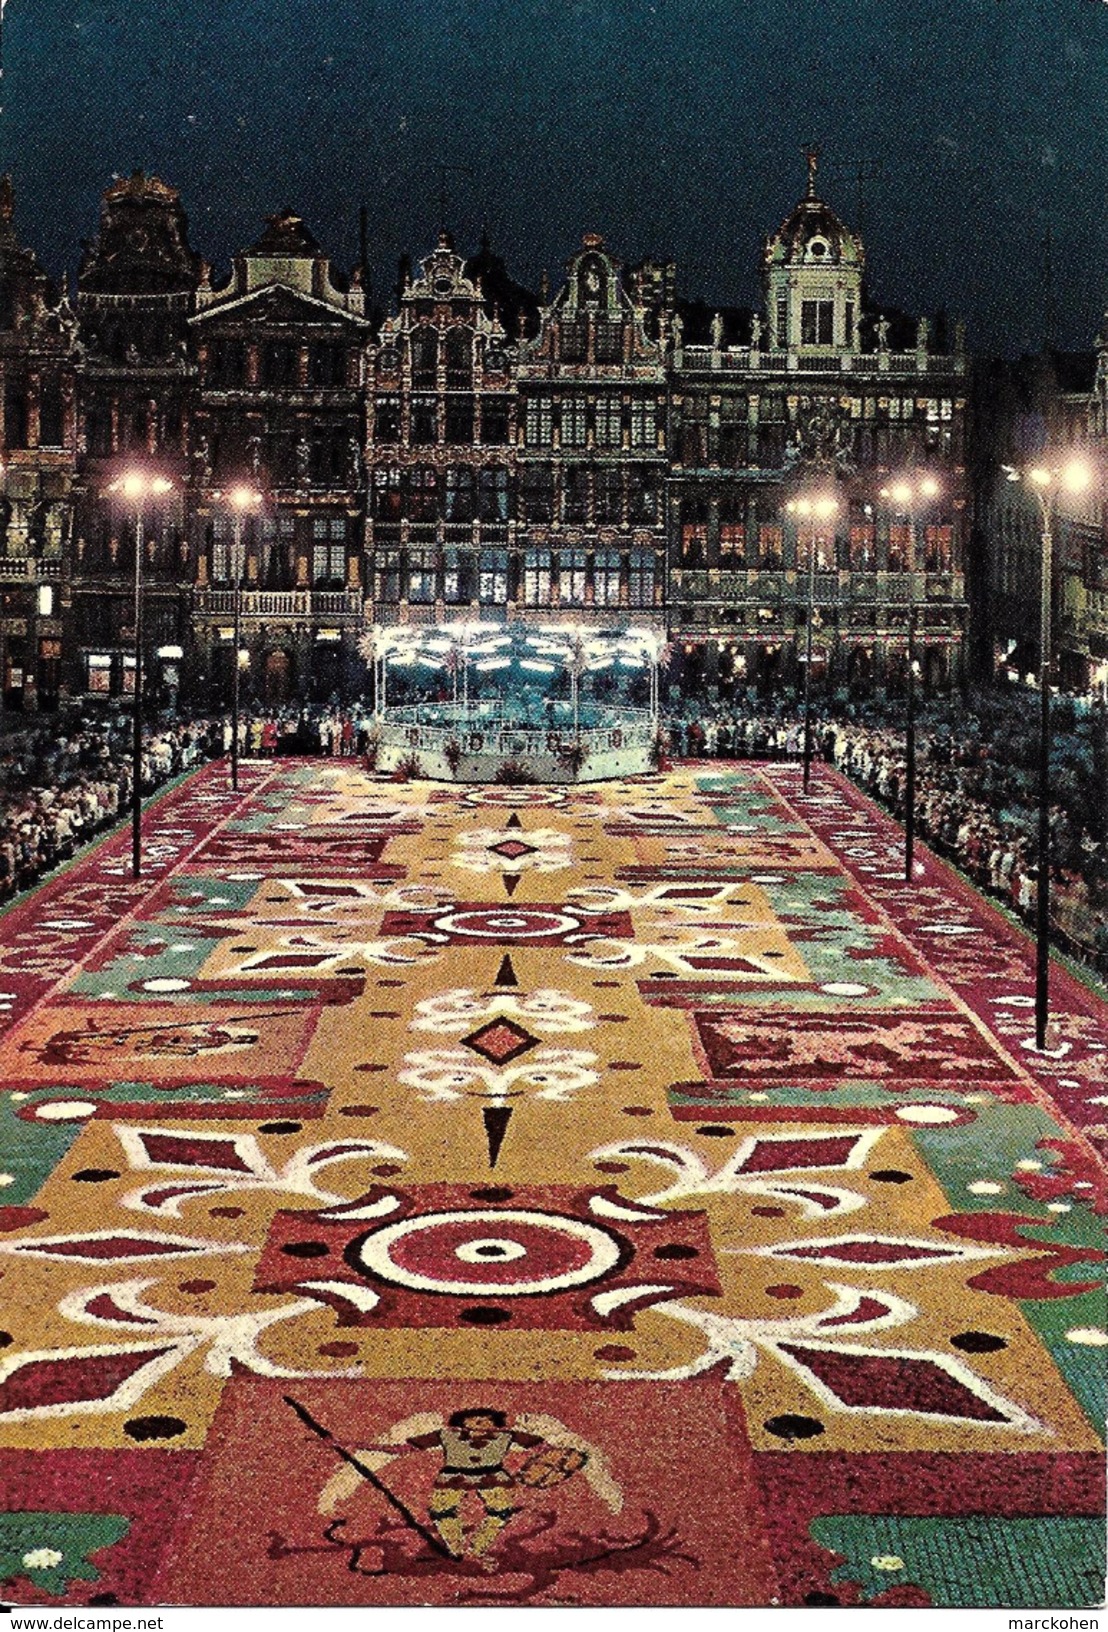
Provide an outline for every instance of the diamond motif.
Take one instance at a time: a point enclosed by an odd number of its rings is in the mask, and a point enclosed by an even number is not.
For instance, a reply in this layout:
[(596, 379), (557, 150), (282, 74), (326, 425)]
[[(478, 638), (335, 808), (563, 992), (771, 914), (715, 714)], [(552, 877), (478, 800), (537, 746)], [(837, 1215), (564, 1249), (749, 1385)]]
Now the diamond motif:
[(489, 1022), (460, 1040), (463, 1046), (467, 1047), (494, 1065), (502, 1066), (517, 1058), (537, 1045), (538, 1039), (509, 1018), (501, 1017)]
[(489, 847), (490, 851), (509, 861), (514, 861), (519, 859), (523, 856), (535, 853), (535, 847), (525, 843), (518, 839), (511, 838)]

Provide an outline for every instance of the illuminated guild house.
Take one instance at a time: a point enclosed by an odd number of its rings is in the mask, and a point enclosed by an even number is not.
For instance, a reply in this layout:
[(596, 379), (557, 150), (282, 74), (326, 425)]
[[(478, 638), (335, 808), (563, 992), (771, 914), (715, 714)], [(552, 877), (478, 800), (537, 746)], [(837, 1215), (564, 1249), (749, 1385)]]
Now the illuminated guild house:
[(501, 320), (488, 253), (464, 264), (446, 235), (401, 292), (399, 315), (386, 321), (371, 357), (370, 444), (372, 616), (382, 622), (436, 621), (461, 616), (512, 621), (655, 621), (663, 617), (665, 541), (665, 372), (662, 348), (643, 333), (643, 317), (622, 287), (618, 266), (592, 234), (569, 264), (566, 286), (534, 313), (516, 310), (515, 338)]
[(519, 402), (517, 547), (506, 589), (509, 605), (526, 621), (664, 624), (666, 517), (666, 373), (664, 341), (647, 337), (644, 309), (634, 303), (600, 237), (589, 233), (568, 266), (567, 283), (541, 312), (539, 334), (521, 344), (517, 374)]
[(102, 197), (98, 238), (86, 248), (78, 273), (77, 308), (79, 339), (76, 360), (79, 412), (78, 472), (67, 585), (66, 683), (71, 694), (102, 698), (134, 694), (135, 507), (109, 490), (122, 469), (133, 464), (158, 468), (174, 483), (174, 492), (144, 516), (144, 619), (147, 689), (161, 706), (169, 706), (180, 685), (180, 655), (190, 643), (192, 567), (187, 539), (184, 485), (194, 371), (188, 353), (188, 321), (201, 271), (200, 259), (189, 246), (187, 218), (175, 189), (138, 171), (112, 184)]
[(485, 296), (444, 232), (414, 278), (404, 274), (397, 314), (386, 319), (369, 354), (367, 469), (370, 495), (368, 617), (381, 623), (422, 623), (472, 617), (485, 608), (505, 609), (509, 590), (509, 562), (514, 549), (514, 441), (516, 420), (513, 373), (517, 351), (498, 315), (489, 313)]
[(234, 258), (230, 281), (216, 287), (207, 275), (199, 285), (189, 326), (197, 380), (189, 443), (188, 499), (195, 582), (193, 613), (196, 670), (192, 687), (216, 706), (229, 694), (233, 648), (233, 576), (236, 570), (235, 524), (228, 495), (240, 483), (262, 495), (257, 511), (242, 516), (240, 576), (244, 697), (272, 707), (298, 699), (321, 701), (360, 694), (363, 671), (357, 648), (363, 617), (362, 565), (365, 529), (363, 357), (370, 333), (360, 272), (340, 281), (299, 215), (287, 210), (270, 218), (257, 244)]
[[(813, 589), (813, 683), (839, 690), (903, 684), (910, 596), (916, 603), (917, 654), (925, 686), (943, 689), (962, 674), (966, 609), (965, 559), (969, 510), (965, 442), (968, 371), (960, 336), (951, 355), (936, 350), (926, 319), (914, 325), (870, 311), (864, 294), (864, 246), (817, 194), (813, 154), (806, 195), (764, 246), (763, 307), (738, 343), (725, 343), (723, 318), (713, 320), (708, 344), (687, 345), (678, 320), (671, 370), (669, 623), (675, 646), (676, 675), (690, 691), (756, 687), (762, 692), (801, 683), (809, 591)], [(941, 497), (900, 505), (887, 491), (902, 474), (919, 481), (926, 475), (941, 483)], [(838, 511), (828, 520), (806, 520), (795, 508), (814, 495), (834, 500)], [(808, 572), (815, 550), (814, 586)]]
[[(976, 482), (983, 537), (987, 546), (985, 569), (989, 590), (976, 621), (983, 649), (983, 664), (1009, 683), (1037, 683), (1040, 661), (1041, 509), (1032, 489), (1010, 476), (1050, 457), (1049, 449), (1086, 462), (1094, 473), (1103, 466), (1108, 436), (1108, 336), (1097, 338), (1095, 350), (1061, 351), (1051, 348), (1013, 360), (983, 364), (979, 391)], [(1066, 691), (1108, 698), (1108, 528), (1102, 484), (1094, 479), (1084, 492), (1056, 494), (1052, 562), (1052, 653), (1057, 683)]]
[(72, 481), (76, 454), (76, 422), (72, 348), (75, 321), (67, 299), (54, 288), (32, 252), (21, 245), (14, 230), (11, 178), (0, 178), (0, 548), (0, 681), (4, 708), (14, 710), (55, 707), (59, 694), (62, 650), (61, 595), (63, 559), (70, 538)]
[[(941, 690), (963, 675), (969, 506), (964, 441), (969, 376), (962, 343), (867, 302), (862, 244), (817, 195), (813, 157), (807, 194), (765, 246), (763, 311), (713, 318), (677, 301), (671, 261), (624, 268), (592, 233), (569, 260), (563, 286), (538, 300), (513, 282), (486, 242), (466, 261), (445, 232), (414, 274), (404, 265), (394, 315), (373, 319), (360, 270), (343, 279), (297, 214), (283, 210), (217, 280), (192, 248), (178, 192), (143, 172), (113, 182), (103, 195), (98, 234), (80, 261), (75, 318), (13, 235), (10, 190), (0, 198), (0, 358), (4, 372), (0, 654), (7, 707), (50, 706), (58, 696), (124, 699), (134, 690), (135, 507), (112, 483), (135, 463), (164, 474), (173, 490), (143, 510), (144, 669), (149, 707), (225, 708), (231, 689), (237, 601), (244, 703), (270, 706), (362, 696), (367, 672), (358, 647), (369, 625), (479, 619), (521, 623), (646, 624), (670, 632), (674, 679), (691, 695), (711, 699), (796, 686), (801, 680), (811, 593), (814, 677), (834, 690), (902, 685), (911, 606), (924, 685)], [(897, 477), (930, 475), (939, 491), (926, 501), (896, 499)], [(236, 518), (230, 494), (241, 483), (257, 491), (259, 504)], [(835, 515), (815, 520), (802, 511), (813, 494), (835, 501)]]

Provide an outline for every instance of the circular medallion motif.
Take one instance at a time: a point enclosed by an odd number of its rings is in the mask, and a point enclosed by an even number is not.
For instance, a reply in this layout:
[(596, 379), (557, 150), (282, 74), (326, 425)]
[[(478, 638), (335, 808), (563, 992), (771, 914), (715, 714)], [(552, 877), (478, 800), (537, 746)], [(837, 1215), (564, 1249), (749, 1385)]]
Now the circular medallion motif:
[(492, 908), (448, 913), (437, 921), (436, 927), (458, 934), (493, 940), (508, 939), (541, 940), (560, 936), (579, 927), (578, 920), (567, 914), (549, 910), (522, 908), (518, 909)]
[(356, 1248), (356, 1261), (378, 1279), (416, 1291), (464, 1296), (532, 1296), (589, 1284), (618, 1266), (621, 1259), (621, 1243), (606, 1230), (572, 1217), (521, 1210), (486, 1209), (428, 1214), (388, 1225), (365, 1236)]

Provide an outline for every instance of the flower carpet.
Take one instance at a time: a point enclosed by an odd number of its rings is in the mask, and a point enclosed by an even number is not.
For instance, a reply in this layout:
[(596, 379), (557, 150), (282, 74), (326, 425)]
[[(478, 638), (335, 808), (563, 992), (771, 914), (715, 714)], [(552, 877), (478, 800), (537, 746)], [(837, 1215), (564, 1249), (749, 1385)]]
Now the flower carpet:
[(1103, 1599), (1104, 1239), (1108, 1018), (1103, 1002), (1057, 967), (1047, 1051), (1033, 1049), (1030, 942), (926, 850), (910, 888), (901, 877), (899, 830), (844, 780), (820, 767), (807, 797), (794, 766), (698, 768), (580, 789), (392, 785), (338, 762), (246, 764), (235, 795), (221, 765), (200, 770), (149, 807), (144, 878), (131, 880), (128, 835), (115, 835), (0, 917), (3, 1333), (0, 1337), (0, 1576), (12, 1601), (39, 1604), (1094, 1605)]

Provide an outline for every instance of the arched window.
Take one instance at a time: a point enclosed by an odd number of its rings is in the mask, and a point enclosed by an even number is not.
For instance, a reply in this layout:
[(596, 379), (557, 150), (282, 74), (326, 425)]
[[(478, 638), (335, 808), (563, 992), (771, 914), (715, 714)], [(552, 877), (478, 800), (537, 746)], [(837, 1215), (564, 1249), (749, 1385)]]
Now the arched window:
[(424, 387), (435, 385), (437, 380), (438, 352), (438, 337), (436, 332), (429, 328), (421, 328), (414, 331), (411, 338), (412, 385)]
[(17, 377), (6, 380), (4, 389), (5, 443), (8, 448), (25, 448), (27, 444), (28, 419), (27, 412), (26, 387), (24, 379)]
[(445, 337), (444, 347), (446, 368), (446, 385), (448, 389), (465, 389), (470, 386), (472, 378), (472, 340), (469, 330), (455, 326)]
[(64, 441), (64, 415), (62, 394), (59, 381), (56, 376), (49, 376), (43, 383), (40, 405), (40, 444), (45, 447), (61, 447)]

